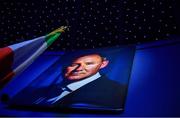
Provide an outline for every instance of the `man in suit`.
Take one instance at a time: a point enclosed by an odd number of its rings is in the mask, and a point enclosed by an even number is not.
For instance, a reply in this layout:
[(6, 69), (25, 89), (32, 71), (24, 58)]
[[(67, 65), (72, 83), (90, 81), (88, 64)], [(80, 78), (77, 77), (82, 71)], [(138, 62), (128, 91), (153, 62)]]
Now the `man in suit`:
[(126, 93), (126, 86), (124, 86), (112, 80), (108, 79), (105, 75), (101, 75), (99, 71), (99, 70), (104, 68), (108, 65), (109, 61), (104, 57), (103, 58), (100, 54), (94, 53), (91, 54), (83, 55), (72, 60), (72, 63), (65, 68), (64, 73), (64, 80), (59, 85), (55, 85), (33, 91), (30, 90), (29, 92), (27, 90), (21, 94), (29, 93), (28, 94), (30, 96), (27, 101), (21, 101), (22, 104), (30, 104), (39, 106), (40, 105), (44, 106), (59, 107), (72, 107), (70, 108), (77, 107), (85, 107), (101, 109), (102, 108), (119, 109), (123, 108), (124, 104), (124, 100)]

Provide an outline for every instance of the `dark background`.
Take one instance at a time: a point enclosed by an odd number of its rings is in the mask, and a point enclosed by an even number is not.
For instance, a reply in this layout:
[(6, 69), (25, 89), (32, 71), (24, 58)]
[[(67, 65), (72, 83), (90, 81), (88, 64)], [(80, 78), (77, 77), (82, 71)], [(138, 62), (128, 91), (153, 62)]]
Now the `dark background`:
[(0, 47), (8, 46), (9, 45), (31, 39), (46, 34), (62, 25), (66, 25), (70, 26), (70, 31), (66, 33), (48, 49), (53, 51), (62, 50), (73, 50), (80, 49), (101, 47), (112, 46), (118, 46), (126, 44), (141, 44), (146, 42), (150, 42), (158, 40), (169, 40), (169, 36), (172, 34), (180, 34), (179, 26), (180, 26), (179, 20), (180, 20), (178, 11), (180, 11), (179, 4), (179, 0), (31, 0), (27, 1), (21, 0), (1, 0), (0, 3)]
[[(0, 0), (0, 47), (8, 46), (8, 45), (27, 40), (46, 34), (62, 25), (68, 24), (71, 27), (69, 32), (66, 32), (47, 50), (52, 51), (71, 50), (102, 47), (111, 46), (118, 46), (130, 44), (137, 44), (137, 47), (132, 71), (126, 103), (125, 110), (122, 114), (117, 114), (121, 116), (180, 116), (180, 75), (179, 77), (180, 69), (180, 39), (179, 35), (180, 19), (179, 13), (180, 9), (180, 1), (176, 0), (98, 0), (91, 0), (87, 1), (83, 0), (68, 0), (64, 1), (46, 0), (33, 0), (29, 1), (19, 0), (15, 1), (11, 0)], [(46, 112), (37, 112), (22, 110), (23, 111), (15, 110), (0, 109), (1, 115), (8, 116), (29, 116), (100, 116), (97, 114), (66, 114)], [(111, 116), (117, 116), (117, 115), (110, 115)]]

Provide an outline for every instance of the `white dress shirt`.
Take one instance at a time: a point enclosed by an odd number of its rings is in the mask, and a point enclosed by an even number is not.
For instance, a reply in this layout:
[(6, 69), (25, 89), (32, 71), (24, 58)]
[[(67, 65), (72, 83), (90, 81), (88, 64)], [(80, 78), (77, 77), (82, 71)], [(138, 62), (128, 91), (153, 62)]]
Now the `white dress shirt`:
[(62, 90), (64, 90), (60, 95), (47, 100), (47, 102), (51, 102), (51, 104), (55, 103), (56, 102), (65, 96), (80, 88), (85, 85), (99, 78), (100, 77), (101, 77), (100, 73), (98, 71), (96, 74), (89, 77), (85, 79), (75, 82), (68, 84), (66, 87), (72, 91), (68, 91), (66, 88), (62, 88)]

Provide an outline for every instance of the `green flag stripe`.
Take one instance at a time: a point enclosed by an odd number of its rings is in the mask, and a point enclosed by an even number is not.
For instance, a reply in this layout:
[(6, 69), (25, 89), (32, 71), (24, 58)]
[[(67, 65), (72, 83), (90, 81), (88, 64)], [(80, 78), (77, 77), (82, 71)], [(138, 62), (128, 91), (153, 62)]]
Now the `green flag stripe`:
[(47, 47), (48, 47), (62, 34), (59, 32), (57, 33), (56, 33), (53, 35), (48, 36), (45, 38), (46, 44), (47, 42)]

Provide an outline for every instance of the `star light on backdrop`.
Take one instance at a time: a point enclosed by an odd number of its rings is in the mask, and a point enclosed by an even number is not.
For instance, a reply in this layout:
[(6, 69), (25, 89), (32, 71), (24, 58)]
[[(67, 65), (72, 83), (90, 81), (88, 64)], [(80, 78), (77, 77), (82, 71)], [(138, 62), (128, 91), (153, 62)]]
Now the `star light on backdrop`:
[(178, 34), (179, 32), (176, 19), (174, 15), (175, 13), (175, 0), (146, 0), (142, 1), (136, 0), (80, 0), (33, 0), (29, 1), (19, 0), (14, 1), (10, 0), (1, 0), (0, 3), (0, 47), (5, 47), (5, 46), (31, 39), (46, 34), (62, 25), (66, 25), (67, 21), (70, 27), (70, 31), (65, 33), (60, 40), (58, 40), (48, 49), (53, 51), (64, 50), (70, 50), (91, 48), (111, 46), (118, 46), (128, 44), (136, 44), (159, 40), (164, 40), (168, 39), (168, 36), (172, 34)]

